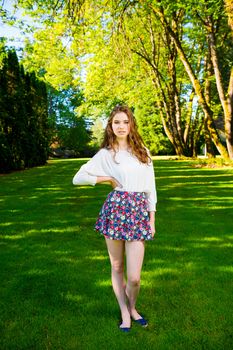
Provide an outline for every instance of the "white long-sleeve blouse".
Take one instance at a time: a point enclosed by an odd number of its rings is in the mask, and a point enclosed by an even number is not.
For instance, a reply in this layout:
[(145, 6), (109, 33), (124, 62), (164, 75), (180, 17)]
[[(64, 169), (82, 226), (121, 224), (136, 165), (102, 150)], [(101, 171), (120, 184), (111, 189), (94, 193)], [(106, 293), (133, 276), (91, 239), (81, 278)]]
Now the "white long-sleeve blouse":
[(156, 211), (156, 207), (157, 199), (155, 181), (154, 170), (152, 161), (148, 164), (141, 163), (136, 157), (126, 150), (121, 150), (116, 153), (115, 161), (114, 162), (112, 151), (102, 148), (85, 164), (80, 168), (73, 178), (73, 185), (95, 185), (98, 176), (109, 176), (115, 178), (121, 186), (116, 187), (115, 190), (133, 192), (145, 192), (148, 200), (148, 211)]

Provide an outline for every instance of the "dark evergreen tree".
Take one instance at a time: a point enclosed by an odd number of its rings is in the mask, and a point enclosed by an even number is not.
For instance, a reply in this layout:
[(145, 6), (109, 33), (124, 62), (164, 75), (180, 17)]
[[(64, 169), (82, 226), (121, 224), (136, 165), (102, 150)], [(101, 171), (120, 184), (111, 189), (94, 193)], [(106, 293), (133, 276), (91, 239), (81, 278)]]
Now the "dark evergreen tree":
[(5, 170), (6, 171), (10, 170), (13, 166), (13, 162), (10, 145), (8, 141), (8, 130), (9, 132), (8, 123), (8, 117), (9, 115), (7, 105), (7, 59), (5, 47), (1, 47), (0, 57), (1, 57), (0, 81), (0, 169), (1, 171)]
[(6, 55), (6, 50), (2, 47), (2, 54), (3, 58), (1, 62), (0, 75), (0, 162), (1, 172), (6, 172), (12, 170), (21, 169), (28, 167), (45, 164), (47, 159), (48, 149), (48, 115), (46, 87), (45, 83), (37, 79), (34, 73), (29, 74), (24, 72), (23, 66), (19, 65), (18, 59), (15, 51), (9, 50)]

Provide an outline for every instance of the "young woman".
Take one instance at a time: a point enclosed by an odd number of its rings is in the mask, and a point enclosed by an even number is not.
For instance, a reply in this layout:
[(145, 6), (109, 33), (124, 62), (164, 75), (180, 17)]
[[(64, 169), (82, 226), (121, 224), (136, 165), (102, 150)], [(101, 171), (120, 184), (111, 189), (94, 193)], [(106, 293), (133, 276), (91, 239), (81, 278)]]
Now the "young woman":
[[(135, 119), (130, 109), (126, 106), (117, 106), (112, 110), (105, 131), (104, 138), (101, 148), (93, 158), (83, 165), (73, 178), (73, 185), (94, 185), (98, 183), (109, 182), (113, 188), (103, 205), (96, 223), (95, 229), (104, 235), (112, 268), (112, 286), (121, 311), (122, 322), (119, 327), (122, 331), (129, 332), (132, 320), (145, 327), (149, 324), (137, 311), (135, 307), (140, 285), (140, 275), (144, 257), (145, 241), (153, 239), (155, 232), (156, 191), (153, 164), (148, 151), (145, 147), (137, 129)], [(126, 255), (126, 267), (127, 283), (124, 278), (124, 255)]]

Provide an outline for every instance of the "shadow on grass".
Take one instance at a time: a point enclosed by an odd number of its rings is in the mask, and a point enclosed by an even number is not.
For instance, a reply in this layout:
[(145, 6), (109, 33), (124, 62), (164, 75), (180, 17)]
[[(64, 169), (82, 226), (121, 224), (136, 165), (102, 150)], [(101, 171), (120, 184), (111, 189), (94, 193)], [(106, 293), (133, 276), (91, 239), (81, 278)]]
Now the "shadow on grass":
[(104, 199), (111, 189), (107, 186), (85, 187), (75, 187), (71, 185), (72, 176), (84, 161), (75, 160), (53, 161), (47, 166), (11, 174), (1, 177), (1, 215), (0, 228), (2, 236), (1, 245), (1, 308), (2, 312), (1, 323), (2, 337), (0, 349), (96, 349), (96, 343), (101, 349), (138, 348), (151, 349), (152, 341), (155, 349), (230, 349), (232, 344), (231, 330), (232, 320), (229, 309), (232, 292), (230, 283), (233, 271), (231, 267), (233, 187), (232, 170), (193, 169), (189, 162), (156, 161), (155, 166), (159, 201), (157, 219), (158, 237), (152, 242), (148, 242), (142, 278), (142, 287), (139, 299), (139, 309), (145, 312), (150, 321), (150, 327), (146, 330), (133, 327), (130, 337), (120, 334), (117, 328), (119, 313), (111, 288), (110, 279), (110, 267), (103, 237), (93, 231), (93, 226)]

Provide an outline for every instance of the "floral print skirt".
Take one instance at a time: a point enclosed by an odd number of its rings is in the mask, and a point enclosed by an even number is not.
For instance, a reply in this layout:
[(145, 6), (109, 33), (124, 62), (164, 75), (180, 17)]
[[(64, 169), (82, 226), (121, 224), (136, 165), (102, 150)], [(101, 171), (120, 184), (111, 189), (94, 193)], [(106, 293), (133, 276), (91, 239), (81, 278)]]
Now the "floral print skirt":
[(102, 207), (95, 225), (95, 230), (99, 232), (109, 239), (130, 241), (137, 240), (151, 240), (153, 239), (149, 221), (148, 205), (146, 195), (144, 192), (130, 192), (113, 190), (107, 197)]

